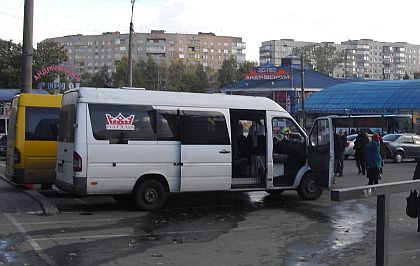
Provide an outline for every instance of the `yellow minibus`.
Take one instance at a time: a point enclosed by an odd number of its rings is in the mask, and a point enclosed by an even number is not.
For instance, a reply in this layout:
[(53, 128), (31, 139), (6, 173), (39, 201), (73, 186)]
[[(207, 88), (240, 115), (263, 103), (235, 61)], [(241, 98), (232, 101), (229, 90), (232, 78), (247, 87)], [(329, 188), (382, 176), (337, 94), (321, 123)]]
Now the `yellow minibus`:
[(57, 127), (62, 95), (22, 94), (24, 93), (15, 96), (12, 100), (7, 144), (6, 171), (6, 178), (17, 184), (53, 184), (55, 179), (55, 163), (56, 157)]

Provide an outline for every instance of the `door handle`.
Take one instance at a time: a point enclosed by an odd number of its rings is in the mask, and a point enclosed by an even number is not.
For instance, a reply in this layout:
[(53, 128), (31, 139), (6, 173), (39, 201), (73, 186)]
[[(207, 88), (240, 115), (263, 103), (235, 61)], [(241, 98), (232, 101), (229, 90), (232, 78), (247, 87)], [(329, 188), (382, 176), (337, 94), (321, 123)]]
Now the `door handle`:
[(65, 149), (64, 148), (64, 152), (67, 152), (69, 150)]
[(222, 150), (218, 152), (224, 154), (227, 154), (231, 152), (225, 149)]
[(178, 162), (174, 162), (174, 166), (183, 166), (183, 163), (182, 162), (176, 163)]

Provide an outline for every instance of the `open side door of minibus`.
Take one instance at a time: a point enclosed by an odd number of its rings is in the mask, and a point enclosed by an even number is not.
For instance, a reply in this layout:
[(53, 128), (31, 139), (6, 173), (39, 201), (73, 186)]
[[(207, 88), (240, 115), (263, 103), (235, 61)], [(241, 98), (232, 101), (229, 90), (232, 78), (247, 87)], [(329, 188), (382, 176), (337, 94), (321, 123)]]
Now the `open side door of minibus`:
[(334, 132), (332, 124), (331, 118), (324, 117), (316, 119), (312, 128), (309, 135), (308, 152), (308, 163), (310, 168), (313, 173), (315, 179), (315, 183), (318, 187), (327, 188), (331, 186), (334, 169)]

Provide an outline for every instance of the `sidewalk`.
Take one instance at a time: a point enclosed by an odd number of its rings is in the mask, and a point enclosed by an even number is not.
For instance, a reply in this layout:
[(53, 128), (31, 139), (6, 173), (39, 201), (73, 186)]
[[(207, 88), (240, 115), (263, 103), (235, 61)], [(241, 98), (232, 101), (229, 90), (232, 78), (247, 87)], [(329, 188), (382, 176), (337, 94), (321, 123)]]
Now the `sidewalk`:
[(55, 214), (59, 214), (57, 207), (50, 201), (45, 197), (36, 191), (32, 190), (25, 189), (21, 186), (13, 184), (1, 174), (0, 183), (0, 213), (36, 213), (48, 215)]

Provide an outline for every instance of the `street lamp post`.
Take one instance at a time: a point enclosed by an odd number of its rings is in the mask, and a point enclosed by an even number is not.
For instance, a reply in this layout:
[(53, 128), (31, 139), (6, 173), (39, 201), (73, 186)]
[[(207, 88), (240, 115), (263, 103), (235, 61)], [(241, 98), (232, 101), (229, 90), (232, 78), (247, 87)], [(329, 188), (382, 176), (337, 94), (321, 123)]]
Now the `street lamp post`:
[(22, 93), (32, 93), (32, 72), (33, 50), (32, 42), (33, 40), (33, 7), (34, 5), (33, 0), (25, 0), (24, 11), (24, 16), (23, 39), (23, 58), (21, 67), (22, 73), (21, 81), (22, 89)]
[(129, 34), (129, 38), (128, 57), (128, 86), (131, 87), (132, 87), (132, 34), (134, 30), (133, 29), (133, 22), (132, 24), (134, 6), (135, 0), (131, 0), (132, 9), (131, 16)]

